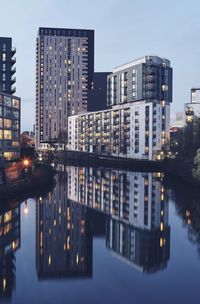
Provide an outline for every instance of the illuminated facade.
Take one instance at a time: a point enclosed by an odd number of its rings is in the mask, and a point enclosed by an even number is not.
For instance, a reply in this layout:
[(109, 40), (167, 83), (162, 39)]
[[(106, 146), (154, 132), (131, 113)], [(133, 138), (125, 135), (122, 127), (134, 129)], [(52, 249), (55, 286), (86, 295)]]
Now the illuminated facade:
[(11, 95), (15, 93), (16, 89), (16, 88), (12, 86), (16, 83), (16, 79), (14, 76), (16, 69), (15, 67), (16, 59), (15, 57), (16, 49), (12, 47), (12, 38), (2, 37), (0, 37), (0, 92), (6, 93)]
[(186, 124), (194, 122), (193, 121), (194, 117), (200, 117), (200, 88), (192, 88), (191, 91), (191, 102), (185, 104), (185, 120)]
[(170, 254), (170, 229), (168, 223), (168, 207), (167, 194), (162, 182), (163, 175), (159, 173), (142, 173), (121, 171), (121, 170), (68, 167), (68, 196), (70, 200), (76, 201), (88, 207), (101, 212), (107, 216), (106, 235), (106, 246), (120, 256), (132, 263), (137, 268), (144, 272), (154, 272), (159, 269), (166, 267)]
[(37, 272), (40, 279), (66, 277), (92, 276), (92, 240), (91, 235), (89, 232), (89, 222), (87, 225), (87, 210), (78, 204), (67, 199), (67, 187), (66, 183), (57, 183), (57, 184), (52, 193), (49, 194), (47, 198), (39, 198), (37, 202), (36, 225), (36, 250)]
[(10, 160), (19, 158), (20, 154), (20, 114), (21, 102), (20, 98), (15, 96), (2, 93), (0, 93), (0, 155), (6, 160)]
[(6, 210), (1, 210), (0, 213), (0, 298), (12, 298), (12, 292), (15, 286), (15, 252), (20, 246), (20, 206), (12, 209)]
[(69, 115), (85, 112), (87, 111), (88, 91), (92, 88), (94, 68), (94, 30), (69, 29), (49, 28), (39, 28), (39, 31), (36, 43), (36, 124), (35, 128), (36, 134), (36, 148), (46, 148), (45, 142), (57, 139), (60, 131), (67, 129), (67, 119)]
[(143, 58), (122, 66), (113, 70), (112, 74), (108, 76), (107, 84), (108, 88), (108, 105), (113, 108), (102, 111), (92, 112), (71, 116), (68, 118), (68, 149), (70, 150), (101, 153), (116, 156), (140, 159), (162, 159), (169, 149), (170, 133), (169, 134), (170, 125), (170, 103), (172, 100), (172, 69), (168, 60), (150, 56), (147, 56)]

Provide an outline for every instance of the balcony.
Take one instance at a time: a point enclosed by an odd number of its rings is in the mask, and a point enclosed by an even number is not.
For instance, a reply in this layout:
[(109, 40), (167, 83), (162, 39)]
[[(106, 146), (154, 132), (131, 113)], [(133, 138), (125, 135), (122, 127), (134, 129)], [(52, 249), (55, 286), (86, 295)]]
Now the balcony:
[(16, 69), (15, 66), (12, 70), (11, 68), (11, 73), (12, 75), (16, 73)]
[(11, 84), (14, 84), (16, 81), (16, 77), (12, 77), (11, 80)]
[(16, 48), (12, 48), (11, 53), (13, 57), (16, 53)]
[(11, 59), (11, 63), (13, 66), (16, 62), (16, 57), (12, 58)]
[(16, 87), (12, 87), (11, 90), (11, 94), (14, 94), (16, 91)]

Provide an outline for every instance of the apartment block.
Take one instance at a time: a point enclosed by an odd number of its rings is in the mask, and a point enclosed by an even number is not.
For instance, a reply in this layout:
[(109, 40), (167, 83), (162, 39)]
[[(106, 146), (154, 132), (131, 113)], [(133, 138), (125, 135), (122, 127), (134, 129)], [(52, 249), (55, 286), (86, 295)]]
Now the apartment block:
[[(149, 103), (144, 100), (142, 101), (115, 106), (108, 110), (77, 115), (68, 117), (68, 150), (81, 151), (95, 153), (100, 153), (115, 156), (143, 159), (161, 159), (168, 149), (169, 135), (169, 105), (163, 104)], [(162, 119), (164, 111), (166, 116), (164, 124)]]
[(194, 117), (200, 117), (200, 88), (192, 88), (191, 91), (191, 98), (190, 103), (186, 103), (185, 106), (185, 121), (186, 123), (190, 123), (193, 122)]
[(20, 98), (15, 96), (2, 93), (0, 93), (0, 154), (4, 159), (5, 160), (12, 160), (19, 158), (20, 154), (20, 114), (21, 102)]
[(108, 92), (107, 99), (108, 105), (113, 105), (126, 103), (135, 101), (144, 100), (151, 102), (156, 102), (158, 103), (164, 100), (166, 103), (170, 103), (172, 100), (172, 69), (170, 66), (170, 61), (156, 56), (146, 56), (141, 58), (120, 66), (113, 69), (113, 73), (108, 76), (107, 80), (107, 86)]
[(16, 79), (14, 75), (16, 71), (15, 65), (16, 61), (15, 52), (16, 54), (16, 49), (12, 47), (12, 38), (4, 37), (0, 37), (0, 92), (6, 93), (11, 95), (15, 93), (16, 89), (13, 85), (15, 84), (16, 80)]
[[(172, 96), (172, 70), (168, 60), (150, 56), (147, 56), (139, 60), (134, 61), (118, 68), (114, 69), (113, 74), (108, 76), (108, 105), (111, 107), (106, 110), (93, 112), (70, 116), (68, 120), (68, 149), (71, 150), (107, 154), (113, 156), (127, 157), (131, 158), (155, 160), (156, 159), (162, 159), (169, 149), (170, 133), (169, 135), (170, 123), (170, 104)], [(150, 83), (145, 84), (144, 79), (150, 79)], [(133, 88), (137, 91), (137, 95), (133, 95)], [(116, 88), (111, 84), (116, 82)]]
[(42, 28), (39, 28), (36, 44), (36, 133), (36, 147), (40, 148), (46, 143), (57, 140), (60, 132), (67, 129), (67, 120), (69, 115), (87, 112), (88, 92), (92, 87), (93, 83), (94, 61), (94, 30), (76, 29)]

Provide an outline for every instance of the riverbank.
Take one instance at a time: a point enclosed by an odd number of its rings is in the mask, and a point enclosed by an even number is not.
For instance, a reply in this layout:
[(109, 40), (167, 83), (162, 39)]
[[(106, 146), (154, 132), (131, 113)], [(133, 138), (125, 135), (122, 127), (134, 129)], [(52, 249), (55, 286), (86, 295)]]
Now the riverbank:
[(128, 158), (116, 157), (92, 153), (73, 151), (66, 151), (62, 152), (57, 152), (56, 157), (65, 163), (63, 164), (69, 165), (82, 166), (105, 167), (128, 170), (130, 171), (151, 172), (162, 172), (173, 177), (178, 178), (196, 187), (199, 187), (200, 183), (193, 178), (192, 172), (193, 164), (188, 160), (173, 159), (167, 158), (163, 160), (156, 161), (135, 159)]
[(54, 155), (57, 160), (62, 162), (66, 165), (83, 166), (88, 166), (99, 167), (124, 169), (132, 171), (154, 172), (163, 171), (164, 169), (164, 161), (155, 161), (135, 159), (105, 155), (85, 152), (71, 151), (67, 151), (61, 152), (57, 151)]
[(31, 175), (28, 176), (14, 182), (7, 183), (0, 185), (0, 202), (2, 203), (7, 200), (15, 197), (19, 197), (22, 196), (23, 198), (27, 196), (27, 197), (31, 197), (34, 193), (42, 192), (46, 187), (50, 187), (53, 186), (54, 177), (55, 171), (49, 166), (40, 164), (35, 166), (33, 171)]

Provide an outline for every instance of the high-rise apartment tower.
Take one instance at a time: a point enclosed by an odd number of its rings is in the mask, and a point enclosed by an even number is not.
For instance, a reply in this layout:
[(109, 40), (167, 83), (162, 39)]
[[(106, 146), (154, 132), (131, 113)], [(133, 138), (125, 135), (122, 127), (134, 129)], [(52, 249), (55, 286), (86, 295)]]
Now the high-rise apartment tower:
[(44, 28), (39, 28), (36, 44), (36, 148), (42, 147), (43, 143), (47, 143), (58, 138), (61, 131), (67, 130), (67, 119), (69, 115), (87, 112), (88, 92), (92, 87), (93, 83), (94, 63), (94, 30), (76, 29)]

